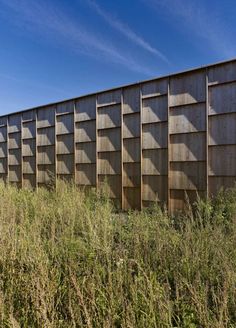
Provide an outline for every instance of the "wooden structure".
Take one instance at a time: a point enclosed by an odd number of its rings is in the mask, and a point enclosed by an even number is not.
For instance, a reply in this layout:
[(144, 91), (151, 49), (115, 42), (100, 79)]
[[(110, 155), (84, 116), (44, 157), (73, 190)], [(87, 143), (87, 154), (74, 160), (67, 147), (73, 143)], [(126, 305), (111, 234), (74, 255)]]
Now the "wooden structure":
[(216, 194), (220, 187), (232, 187), (236, 178), (236, 59), (226, 62), (168, 76), (105, 91), (0, 117), (0, 177), (4, 180), (22, 187), (38, 187), (49, 183), (52, 174), (68, 180), (75, 179), (76, 184), (83, 186), (100, 186), (106, 181), (110, 196), (118, 202), (123, 209), (144, 207), (155, 201), (166, 203), (171, 211), (183, 209), (186, 192), (191, 202), (195, 200), (196, 192), (200, 195)]

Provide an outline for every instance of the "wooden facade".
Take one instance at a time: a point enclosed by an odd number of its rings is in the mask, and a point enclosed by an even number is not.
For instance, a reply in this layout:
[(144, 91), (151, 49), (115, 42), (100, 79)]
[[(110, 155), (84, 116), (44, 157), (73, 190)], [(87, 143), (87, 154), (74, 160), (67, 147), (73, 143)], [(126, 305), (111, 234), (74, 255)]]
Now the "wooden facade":
[(226, 62), (110, 90), (58, 103), (31, 109), (0, 117), (0, 178), (7, 182), (13, 183), (21, 187), (35, 188), (46, 185), (56, 176), (68, 180), (74, 179), (77, 185), (99, 187), (105, 182), (110, 196), (124, 209), (135, 208), (139, 209), (156, 201), (166, 205), (171, 212), (183, 209), (186, 196), (193, 202), (198, 192), (200, 196), (214, 195), (221, 188), (233, 187), (236, 179), (236, 59)]

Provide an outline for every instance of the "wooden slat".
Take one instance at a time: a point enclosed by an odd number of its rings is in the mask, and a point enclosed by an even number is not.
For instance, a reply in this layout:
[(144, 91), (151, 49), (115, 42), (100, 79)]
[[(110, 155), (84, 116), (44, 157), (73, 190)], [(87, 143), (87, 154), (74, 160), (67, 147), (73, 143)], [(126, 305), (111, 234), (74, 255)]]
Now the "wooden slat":
[(65, 114), (72, 113), (73, 115), (74, 111), (74, 100), (70, 101), (68, 101), (61, 103), (57, 104), (56, 109), (56, 113), (59, 114)]
[(35, 156), (36, 154), (36, 139), (26, 139), (28, 140), (23, 140), (22, 145), (22, 156)]
[(73, 133), (74, 131), (74, 115), (72, 114), (68, 114), (66, 115), (62, 115), (56, 118), (57, 122), (56, 129), (56, 133), (57, 135)]
[(170, 134), (195, 132), (204, 131), (206, 130), (206, 108), (205, 104), (196, 104), (194, 105), (190, 105), (182, 107), (174, 108), (170, 109), (169, 118), (169, 132)]
[(68, 134), (70, 135), (59, 135), (57, 136), (56, 151), (57, 154), (73, 154), (74, 152), (74, 135), (72, 134)]
[(116, 175), (116, 174), (120, 175), (121, 173), (121, 153), (119, 152), (101, 152), (103, 153), (98, 153), (98, 159), (99, 163), (98, 168), (98, 174), (101, 175)]
[(100, 108), (98, 111), (98, 117), (97, 128), (100, 129), (111, 128), (115, 127), (119, 127), (121, 124), (121, 115), (120, 111), (121, 111), (120, 105), (117, 105), (113, 106), (109, 106), (104, 108)]
[(0, 143), (8, 141), (7, 140), (7, 128), (5, 125), (4, 127), (0, 127)]
[(86, 142), (95, 141), (96, 139), (96, 121), (94, 120), (90, 121), (88, 121), (76, 123), (75, 138), (75, 142)]
[(121, 101), (121, 91), (119, 88), (118, 90), (114, 90), (105, 92), (98, 94), (97, 101), (98, 108), (100, 106), (101, 106), (118, 103), (122, 102)]
[(140, 178), (140, 163), (124, 163), (123, 168), (123, 186), (126, 187), (136, 187), (140, 186), (141, 183)]
[(230, 113), (232, 114), (227, 114), (214, 116), (210, 116), (209, 119), (209, 145), (219, 145), (236, 144), (236, 113)]
[(139, 86), (135, 86), (133, 87), (129, 87), (124, 89), (123, 94), (123, 114), (138, 112), (140, 111), (140, 90)]
[(35, 138), (36, 136), (36, 122), (34, 121), (30, 121), (28, 122), (24, 122), (22, 128), (22, 139), (24, 139)]
[(231, 62), (222, 64), (211, 67), (208, 68), (209, 74), (209, 83), (223, 83), (232, 81), (236, 81), (236, 62), (234, 61)]
[(144, 99), (142, 103), (142, 123), (151, 123), (163, 121), (167, 121), (167, 99), (166, 95), (161, 97), (156, 97), (149, 99)]
[(19, 132), (15, 132), (17, 133), (11, 133), (8, 138), (8, 148), (10, 149), (14, 149), (21, 148), (21, 133)]
[(154, 201), (167, 203), (168, 192), (167, 188), (168, 186), (167, 181), (168, 177), (166, 176), (150, 176), (146, 175), (148, 176), (143, 176), (143, 182), (142, 199), (146, 201)]
[(12, 114), (14, 115), (9, 115), (8, 124), (8, 132), (11, 133), (17, 132), (21, 131), (21, 115), (19, 114)]
[(201, 132), (197, 133), (183, 134), (171, 135), (170, 138), (171, 147), (170, 152), (170, 161), (201, 161), (206, 160), (206, 146), (205, 148), (206, 140), (206, 136), (205, 132)]
[(77, 100), (75, 106), (75, 122), (84, 121), (95, 119), (96, 119), (96, 96), (90, 96), (88, 97), (82, 98)]
[(44, 128), (52, 126), (56, 125), (55, 124), (55, 106), (51, 106), (53, 107), (47, 107), (38, 109), (37, 114), (37, 127), (40, 128)]
[(100, 130), (98, 133), (98, 138), (97, 143), (98, 141), (97, 150), (98, 152), (109, 151), (117, 151), (121, 149), (120, 132), (121, 134), (120, 128), (113, 128), (115, 129)]
[(235, 176), (236, 178), (236, 145), (227, 145), (223, 146), (215, 146), (209, 147), (209, 175), (214, 176)]
[(170, 188), (172, 189), (191, 190), (202, 190), (202, 191), (206, 189), (206, 177), (205, 162), (176, 162), (170, 164)]
[(205, 71), (198, 71), (196, 72), (192, 72), (170, 78), (170, 101), (169, 106), (176, 106), (196, 103), (198, 102), (202, 102), (206, 100), (205, 77)]
[(212, 115), (224, 113), (236, 112), (236, 82), (234, 83), (227, 84), (211, 87), (209, 93), (209, 115)]
[(76, 144), (76, 163), (96, 163), (96, 142), (88, 142), (84, 143), (80, 143)]
[(145, 175), (167, 175), (168, 173), (168, 150), (166, 149), (152, 149), (150, 150), (143, 150), (143, 157), (142, 174)]
[(153, 81), (142, 83), (142, 94), (145, 98), (145, 96), (162, 95), (167, 93), (168, 83), (168, 79), (159, 79)]
[(124, 115), (123, 120), (123, 139), (128, 138), (132, 138), (139, 137), (140, 135), (140, 113), (134, 113), (130, 115)]
[(132, 162), (140, 162), (140, 138), (133, 138), (131, 139), (124, 139), (123, 144), (123, 163)]
[(144, 124), (142, 129), (143, 131), (143, 149), (144, 149), (167, 148), (168, 130), (168, 125), (165, 121), (160, 123)]
[(57, 155), (57, 175), (61, 175), (59, 174), (65, 175), (69, 174), (72, 175), (74, 171), (74, 156), (70, 154), (71, 155)]
[(96, 186), (96, 164), (79, 164), (77, 165), (76, 166), (76, 175), (75, 180), (76, 184), (81, 185), (87, 185)]
[(38, 136), (37, 140), (38, 146), (47, 146), (55, 144), (55, 128), (53, 127), (47, 127), (49, 128), (38, 129), (38, 133), (37, 131)]
[(48, 146), (38, 147), (37, 152), (37, 163), (40, 165), (47, 165), (54, 164), (55, 162), (55, 149), (54, 145), (52, 146)]

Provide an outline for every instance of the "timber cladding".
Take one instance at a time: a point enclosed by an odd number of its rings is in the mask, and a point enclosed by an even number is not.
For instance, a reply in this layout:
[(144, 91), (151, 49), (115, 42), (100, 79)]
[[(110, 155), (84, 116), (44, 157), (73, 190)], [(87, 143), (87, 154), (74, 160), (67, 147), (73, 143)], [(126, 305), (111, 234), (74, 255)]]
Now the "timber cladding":
[(192, 203), (197, 195), (204, 196), (216, 194), (220, 188), (233, 187), (236, 179), (236, 59), (198, 69), (110, 90), (62, 102), (36, 108), (0, 117), (0, 177), (6, 182), (13, 183), (20, 187), (36, 188), (51, 183), (52, 176), (75, 181), (77, 185), (99, 187), (105, 183), (110, 197), (124, 209), (135, 208), (140, 209), (155, 202), (166, 205), (171, 212), (184, 209), (186, 194)]

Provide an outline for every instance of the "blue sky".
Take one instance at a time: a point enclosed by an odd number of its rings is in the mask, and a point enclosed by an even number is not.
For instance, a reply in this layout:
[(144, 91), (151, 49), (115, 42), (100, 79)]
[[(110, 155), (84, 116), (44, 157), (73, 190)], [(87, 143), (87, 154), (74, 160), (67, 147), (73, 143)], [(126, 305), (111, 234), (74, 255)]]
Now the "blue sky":
[(129, 0), (110, 1), (106, 0), (0, 0), (0, 114), (12, 112), (117, 86), (167, 74), (211, 63), (236, 57), (236, 23), (235, 19), (236, 3), (232, 0)]

